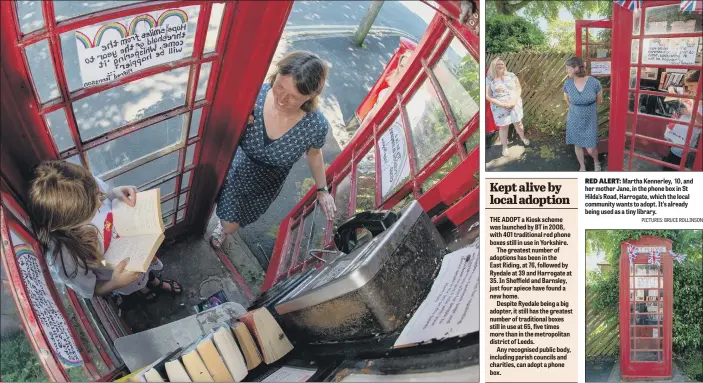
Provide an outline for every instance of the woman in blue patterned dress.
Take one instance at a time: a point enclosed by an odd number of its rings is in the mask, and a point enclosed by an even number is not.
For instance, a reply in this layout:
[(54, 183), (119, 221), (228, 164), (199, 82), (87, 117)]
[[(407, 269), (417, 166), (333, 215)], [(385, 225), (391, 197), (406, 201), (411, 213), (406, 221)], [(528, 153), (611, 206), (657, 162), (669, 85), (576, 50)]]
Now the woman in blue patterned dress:
[(278, 195), (293, 165), (305, 154), (317, 187), (317, 200), (329, 221), (334, 216), (335, 204), (327, 189), (324, 163), (321, 149), (324, 145), (329, 127), (327, 120), (317, 108), (319, 97), (325, 85), (328, 69), (319, 57), (309, 52), (292, 52), (278, 62), (276, 71), (261, 88), (249, 123), (245, 130), (236, 154), (219, 195), (216, 212), (220, 220), (212, 236), (211, 245), (220, 248), (226, 235), (257, 220), (268, 208)]
[(563, 87), (566, 101), (569, 107), (567, 118), (566, 135), (566, 144), (575, 146), (575, 152), (580, 165), (580, 171), (586, 171), (584, 160), (584, 148), (593, 159), (595, 171), (600, 171), (601, 167), (598, 158), (597, 144), (598, 140), (598, 105), (604, 101), (600, 81), (586, 74), (584, 61), (578, 57), (574, 57), (566, 61), (566, 70), (568, 77)]
[(495, 123), (499, 128), (499, 136), (503, 148), (502, 151), (503, 156), (508, 156), (508, 134), (509, 126), (513, 124), (518, 134), (526, 146), (530, 144), (529, 140), (525, 138), (522, 121), (523, 115), (523, 108), (521, 96), (522, 91), (519, 80), (515, 74), (507, 71), (504, 61), (498, 57), (491, 62), (486, 79), (486, 100), (490, 102), (491, 110)]

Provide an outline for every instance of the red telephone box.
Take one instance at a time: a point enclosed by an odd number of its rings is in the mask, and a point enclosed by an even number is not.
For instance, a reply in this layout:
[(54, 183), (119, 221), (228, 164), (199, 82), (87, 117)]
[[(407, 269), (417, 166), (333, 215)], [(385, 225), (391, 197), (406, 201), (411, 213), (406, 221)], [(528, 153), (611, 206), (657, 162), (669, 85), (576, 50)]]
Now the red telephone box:
[(643, 236), (635, 241), (625, 241), (621, 243), (620, 274), (620, 360), (621, 378), (628, 380), (651, 379), (670, 379), (672, 375), (672, 328), (673, 306), (673, 274), (672, 241), (664, 238), (651, 236)]
[[(695, 116), (701, 108), (701, 85), (694, 94), (689, 96), (682, 79), (688, 70), (700, 71), (702, 64), (703, 38), (702, 13), (698, 11), (681, 11), (681, 0), (650, 0), (641, 2), (641, 8), (633, 11), (613, 3), (612, 52), (612, 97), (609, 126), (608, 149), (608, 170), (660, 170), (664, 167), (669, 169), (702, 171), (703, 167), (703, 157), (699, 152), (703, 142), (703, 135), (700, 134), (703, 124), (698, 118), (685, 117), (687, 113)], [(667, 131), (674, 129), (686, 138), (673, 141)], [(670, 151), (678, 153), (679, 161), (664, 161)]]

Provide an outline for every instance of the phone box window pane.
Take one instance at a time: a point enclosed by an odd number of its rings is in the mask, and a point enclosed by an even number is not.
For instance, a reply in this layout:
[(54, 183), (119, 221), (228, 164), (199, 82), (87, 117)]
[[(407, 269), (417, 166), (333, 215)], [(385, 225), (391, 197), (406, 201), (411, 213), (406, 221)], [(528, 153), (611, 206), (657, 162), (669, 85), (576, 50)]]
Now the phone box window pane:
[(316, 249), (324, 249), (324, 240), (328, 230), (328, 222), (325, 214), (318, 202), (315, 208), (314, 219), (313, 238), (309, 250)]
[(198, 135), (199, 131), (200, 123), (203, 109), (199, 108), (192, 112), (192, 115), (190, 123), (189, 132), (189, 138), (192, 138)]
[(402, 125), (402, 119), (400, 113), (391, 126), (378, 138), (378, 145), (381, 167), (381, 190), (383, 198), (387, 197), (400, 188), (410, 177), (410, 163), (408, 147), (405, 134)]
[(479, 78), (479, 65), (457, 38), (454, 38), (440, 60), (434, 68), (433, 71), (448, 101), (459, 130), (465, 127), (466, 123), (479, 111), (478, 103), (480, 99)]
[(87, 152), (90, 163), (91, 169), (94, 174), (103, 174), (133, 162), (167, 147), (175, 145), (182, 141), (183, 119), (183, 114), (145, 128), (114, 140), (90, 150)]
[(294, 266), (304, 261), (308, 256), (306, 251), (308, 247), (313, 227), (313, 222), (314, 218), (312, 212), (305, 217), (304, 222), (304, 226), (303, 235), (300, 242), (300, 249), (296, 259), (292, 260), (291, 266)]
[(210, 75), (212, 67), (212, 61), (201, 65), (196, 96), (196, 100), (199, 100), (205, 98), (206, 93)]
[(138, 187), (176, 170), (178, 166), (178, 151), (176, 151), (154, 160), (127, 172), (116, 177), (107, 182), (114, 187), (119, 186), (130, 185)]
[(215, 51), (221, 25), (225, 8), (225, 3), (219, 3), (212, 5), (211, 12), (205, 44), (204, 51), (206, 53)]
[(410, 124), (417, 162), (418, 169), (422, 169), (439, 151), (452, 137), (452, 134), (447, 123), (445, 114), (429, 79), (426, 79), (422, 85), (412, 97), (409, 103), (405, 106)]
[(682, 12), (679, 4), (654, 7), (650, 7), (646, 9), (645, 18), (645, 35), (660, 34), (688, 33), (703, 32), (702, 24), (703, 16), (698, 12)]
[(356, 213), (374, 209), (375, 205), (376, 179), (376, 174), (375, 151), (372, 147), (367, 154), (361, 159), (357, 165), (356, 194)]
[(190, 179), (192, 175), (192, 171), (188, 171), (190, 172), (186, 172), (182, 177), (181, 188), (181, 190), (185, 189), (189, 187)]
[(185, 193), (180, 194), (179, 200), (178, 207), (181, 208), (185, 206), (187, 202), (188, 193), (187, 192)]
[[(171, 195), (175, 193), (176, 183), (176, 178), (173, 178), (157, 186), (160, 190), (160, 194), (162, 199)], [(144, 190), (139, 190), (142, 191)]]
[(286, 254), (282, 258), (277, 271), (277, 275), (280, 275), (288, 271), (290, 260), (291, 260), (296, 248), (295, 245), (296, 245), (297, 237), (299, 229), (299, 225), (297, 225), (289, 231), (288, 236), (290, 241), (288, 244), (288, 250)]
[(424, 194), (428, 191), (455, 168), (460, 162), (460, 158), (456, 155), (454, 155), (446, 162), (436, 171), (427, 178), (422, 184), (422, 190)]
[(337, 227), (349, 218), (349, 208), (351, 193), (351, 172), (339, 182), (339, 184), (335, 185), (335, 202), (336, 210), (334, 222), (335, 227)]
[(26, 56), (32, 79), (41, 103), (60, 97), (60, 93), (58, 88), (49, 48), (48, 40), (42, 40), (25, 48)]
[(163, 218), (163, 222), (165, 227), (169, 227), (172, 226), (173, 222), (174, 215), (171, 215)]
[[(61, 34), (61, 41), (64, 66), (69, 90), (73, 91), (83, 87), (82, 77), (81, 79), (78, 52), (76, 42), (75, 31), (72, 31)], [(183, 48), (183, 59), (192, 56), (194, 39), (199, 10), (199, 6), (186, 6), (188, 7), (177, 8), (183, 11), (188, 15), (187, 32)], [(140, 15), (136, 14), (123, 19), (115, 19), (101, 24), (103, 25), (112, 22), (119, 22), (128, 26), (132, 19)], [(167, 18), (164, 24), (179, 23), (182, 21), (170, 20), (176, 18)], [(137, 30), (143, 27), (144, 23), (137, 25)], [(62, 2), (55, 2), (55, 4), (68, 2), (60, 1)]]
[(188, 166), (192, 164), (193, 164), (194, 157), (196, 146), (196, 144), (191, 144), (191, 145), (187, 147), (185, 161), (184, 166)]
[(126, 125), (185, 104), (185, 97), (188, 79), (188, 68), (181, 68), (131, 82), (88, 97), (74, 103), (74, 111), (81, 136), (84, 141)]
[(23, 34), (29, 33), (44, 27), (43, 13), (41, 3), (41, 1), (23, 1), (16, 1), (17, 11), (17, 15), (20, 25), (20, 29)]
[(58, 1), (54, 2), (54, 10), (56, 21), (60, 21), (79, 16), (105, 10), (141, 2), (142, 1), (128, 0), (104, 0), (102, 1)]
[(177, 213), (177, 222), (181, 222), (184, 219), (185, 215), (185, 210), (182, 210)]
[(75, 155), (66, 159), (67, 162), (80, 166), (83, 166), (79, 155)]
[(57, 148), (61, 152), (73, 148), (74, 146), (73, 140), (71, 135), (66, 116), (65, 110), (62, 108), (46, 115), (46, 120)]
[(174, 198), (162, 203), (161, 206), (162, 215), (165, 216), (172, 214), (174, 209), (175, 209), (175, 205), (176, 199)]

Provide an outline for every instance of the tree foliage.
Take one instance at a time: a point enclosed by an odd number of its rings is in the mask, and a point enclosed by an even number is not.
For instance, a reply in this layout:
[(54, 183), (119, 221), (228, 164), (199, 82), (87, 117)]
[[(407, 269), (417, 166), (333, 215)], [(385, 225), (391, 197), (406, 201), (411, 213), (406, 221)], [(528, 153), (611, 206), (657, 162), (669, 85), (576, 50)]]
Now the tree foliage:
[(555, 1), (515, 0), (489, 0), (486, 4), (487, 21), (497, 14), (508, 15), (514, 15), (521, 10), (524, 17), (534, 22), (541, 17), (549, 21), (559, 20), (559, 13), (563, 8), (570, 13), (574, 19), (582, 19), (587, 15), (607, 16), (611, 12), (612, 6), (612, 0), (568, 1)]
[(634, 241), (645, 235), (659, 236), (672, 240), (672, 248), (674, 252), (689, 255), (684, 262), (674, 262), (673, 279), (674, 298), (673, 307), (673, 347), (675, 352), (687, 355), (695, 352), (703, 346), (703, 341), (701, 331), (701, 318), (703, 318), (703, 231), (699, 230), (593, 230), (586, 233), (587, 254), (601, 252), (605, 253), (605, 259), (611, 266), (610, 270), (603, 272), (597, 271), (588, 273), (587, 282), (590, 288), (601, 297), (592, 303), (594, 310), (605, 310), (610, 309), (619, 312), (619, 260), (621, 253), (620, 242), (630, 240)]
[(486, 53), (499, 53), (518, 52), (527, 49), (534, 49), (545, 45), (546, 38), (543, 32), (533, 23), (525, 19), (518, 16), (508, 15), (498, 15), (486, 19)]

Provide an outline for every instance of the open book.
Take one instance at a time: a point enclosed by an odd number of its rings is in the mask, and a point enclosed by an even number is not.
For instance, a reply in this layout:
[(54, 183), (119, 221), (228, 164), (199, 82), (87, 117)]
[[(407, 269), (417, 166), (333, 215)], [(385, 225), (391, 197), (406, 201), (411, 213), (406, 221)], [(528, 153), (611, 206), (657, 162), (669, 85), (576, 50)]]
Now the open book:
[(137, 193), (135, 208), (119, 200), (113, 200), (113, 220), (114, 228), (120, 237), (112, 240), (108, 249), (104, 256), (104, 265), (114, 269), (124, 258), (131, 258), (125, 270), (139, 272), (146, 272), (156, 252), (164, 239), (164, 226), (161, 214), (160, 190), (157, 188)]

